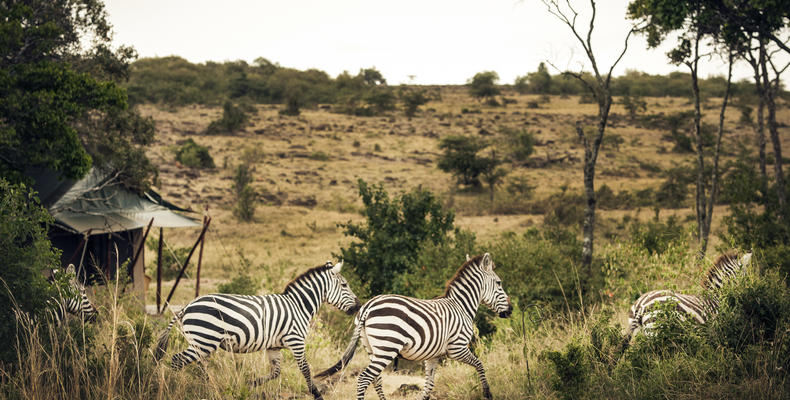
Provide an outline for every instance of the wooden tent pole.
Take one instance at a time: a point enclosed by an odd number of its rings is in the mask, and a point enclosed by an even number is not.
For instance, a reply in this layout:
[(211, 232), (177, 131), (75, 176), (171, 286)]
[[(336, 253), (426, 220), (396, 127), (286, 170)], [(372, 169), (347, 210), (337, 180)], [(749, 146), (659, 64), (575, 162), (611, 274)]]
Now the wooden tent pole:
[(145, 244), (145, 241), (147, 237), (154, 220), (152, 217), (142, 237), (142, 239), (135, 253), (135, 255), (131, 261), (128, 268), (126, 269), (131, 268), (133, 269), (140, 255)]
[[(200, 242), (200, 246), (197, 266), (196, 275), (195, 297), (199, 297), (200, 287), (200, 276), (203, 254), (204, 245), (205, 239), (205, 235)], [(206, 225), (207, 221), (207, 216), (204, 216), (203, 221), (203, 225)]]
[(186, 269), (191, 258), (199, 243), (202, 241), (206, 231), (211, 221), (209, 217), (204, 225), (200, 235), (190, 251), (178, 275), (174, 284), (169, 293), (167, 298), (164, 303), (160, 314), (166, 309), (171, 299), (173, 294), (179, 283)]
[(162, 261), (163, 239), (163, 227), (160, 227), (160, 232), (158, 248), (157, 259), (157, 273), (156, 280), (157, 278), (156, 295), (156, 299), (157, 313), (161, 312), (160, 311), (161, 299), (161, 287), (162, 265)]
[(66, 266), (73, 263), (78, 253), (80, 253), (83, 246), (87, 246), (87, 240), (90, 235), (93, 228), (91, 228), (83, 234), (83, 236), (80, 242), (66, 264)]

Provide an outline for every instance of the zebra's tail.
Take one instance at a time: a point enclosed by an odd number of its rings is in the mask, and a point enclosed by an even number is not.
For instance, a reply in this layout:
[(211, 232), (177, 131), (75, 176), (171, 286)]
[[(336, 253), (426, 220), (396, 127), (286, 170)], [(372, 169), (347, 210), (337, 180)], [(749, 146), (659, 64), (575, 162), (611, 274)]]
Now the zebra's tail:
[(341, 370), (350, 362), (354, 355), (359, 340), (361, 335), (361, 331), (365, 321), (360, 320), (357, 324), (353, 334), (351, 340), (342, 357), (335, 365), (315, 375), (314, 378), (320, 378), (330, 376)]
[(184, 309), (182, 309), (173, 317), (169, 323), (164, 331), (160, 335), (158, 340), (157, 347), (154, 353), (154, 360), (157, 362), (163, 357), (167, 349), (169, 341), (169, 333), (175, 323), (183, 317), (184, 313)]

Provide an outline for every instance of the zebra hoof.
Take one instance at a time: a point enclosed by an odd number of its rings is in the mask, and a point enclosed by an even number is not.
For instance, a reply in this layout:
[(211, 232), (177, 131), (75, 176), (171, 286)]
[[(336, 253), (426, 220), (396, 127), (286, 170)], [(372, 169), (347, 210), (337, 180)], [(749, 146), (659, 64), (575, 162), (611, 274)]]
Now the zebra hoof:
[(483, 389), (483, 395), (484, 399), (488, 400), (492, 400), (493, 398), (489, 388), (487, 387)]
[(316, 386), (311, 391), (311, 393), (314, 397), (315, 400), (323, 400), (322, 394), (321, 393)]

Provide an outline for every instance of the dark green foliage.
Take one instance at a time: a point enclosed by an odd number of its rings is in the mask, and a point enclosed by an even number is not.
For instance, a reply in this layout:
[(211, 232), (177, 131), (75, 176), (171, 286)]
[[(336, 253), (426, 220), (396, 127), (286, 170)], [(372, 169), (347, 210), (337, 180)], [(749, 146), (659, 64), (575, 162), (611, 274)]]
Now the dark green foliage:
[(663, 254), (666, 250), (680, 241), (684, 240), (684, 226), (679, 223), (677, 216), (673, 215), (669, 217), (664, 221), (659, 219), (658, 211), (656, 210), (655, 218), (651, 221), (645, 222), (634, 220), (631, 225), (631, 237), (635, 244), (651, 254)]
[(452, 135), (444, 138), (440, 141), (439, 148), (444, 152), (440, 157), (437, 165), (440, 170), (451, 173), (457, 176), (458, 183), (475, 187), (480, 187), (480, 176), (492, 170), (496, 167), (497, 163), (495, 159), (478, 155), (480, 151), (488, 146), (487, 142), (481, 139), (469, 136)]
[(23, 173), (29, 168), (47, 168), (74, 179), (81, 178), (93, 166), (108, 169), (124, 169), (119, 177), (128, 187), (146, 189), (155, 172), (140, 146), (151, 143), (154, 123), (128, 108), (126, 91), (117, 84), (128, 77), (128, 64), (135, 54), (133, 49), (122, 46), (115, 51), (110, 50), (111, 29), (102, 3), (88, 0), (61, 2), (33, 0), (24, 2), (3, 3), (0, 7), (0, 51), (3, 55), (0, 65), (0, 144), (0, 175), (15, 182), (24, 181)]
[(518, 77), (516, 78), (515, 85), (516, 90), (520, 93), (546, 94), (550, 93), (552, 82), (551, 75), (549, 74), (545, 63), (541, 62), (536, 72), (527, 74), (526, 76)]
[(417, 90), (411, 90), (401, 89), (399, 96), (400, 100), (403, 104), (405, 115), (409, 118), (414, 117), (420, 106), (426, 104), (430, 99), (430, 98), (423, 89)]
[[(178, 264), (184, 262), (191, 249), (190, 247), (185, 247), (171, 246), (172, 253), (168, 248), (167, 245), (163, 244), (162, 255), (162, 279), (165, 280), (175, 279), (182, 268)], [(149, 236), (149, 238), (146, 242), (146, 247), (151, 253), (157, 255), (159, 239), (158, 237)], [(155, 255), (148, 264), (147, 270), (147, 274), (156, 280), (157, 259)]]
[(639, 112), (643, 112), (647, 110), (647, 103), (640, 96), (624, 95), (621, 100), (621, 103), (624, 107), (628, 113), (630, 121), (634, 121), (635, 120)]
[(720, 309), (718, 315), (710, 324), (711, 337), (718, 343), (729, 348), (738, 353), (745, 351), (747, 347), (776, 341), (780, 336), (790, 335), (790, 332), (782, 332), (783, 328), (790, 327), (790, 294), (779, 274), (774, 270), (764, 276), (747, 275), (744, 279), (728, 284), (721, 290), (719, 300)]
[(470, 95), (478, 99), (489, 100), (500, 94), (500, 90), (497, 84), (499, 77), (497, 73), (493, 71), (486, 71), (475, 74), (467, 84)]
[(665, 208), (680, 208), (685, 205), (684, 203), (689, 194), (689, 185), (694, 182), (693, 172), (690, 168), (676, 167), (665, 171), (666, 179), (661, 185), (655, 195), (656, 204)]
[(365, 207), (364, 214), (366, 220), (364, 224), (348, 223), (340, 224), (346, 235), (358, 239), (346, 248), (341, 248), (341, 258), (347, 262), (353, 272), (367, 286), (363, 290), (372, 295), (384, 293), (403, 293), (406, 289), (398, 283), (397, 278), (416, 264), (420, 249), (428, 243), (441, 244), (446, 240), (447, 233), (453, 228), (454, 214), (450, 211), (445, 211), (437, 198), (429, 191), (417, 188), (392, 200), (382, 186), (370, 186), (360, 178), (358, 182), (360, 196)]
[(223, 106), (223, 113), (221, 118), (210, 123), (206, 130), (206, 134), (212, 134), (233, 133), (244, 128), (249, 119), (246, 111), (240, 107), (235, 105), (231, 101), (226, 101)]
[(500, 131), (504, 137), (504, 147), (507, 151), (507, 153), (511, 159), (517, 162), (525, 162), (534, 151), (534, 146), (536, 141), (534, 133), (525, 129), (517, 129), (505, 127), (500, 127)]
[(577, 399), (582, 398), (584, 394), (590, 379), (591, 368), (586, 352), (587, 348), (576, 342), (570, 342), (566, 346), (564, 351), (547, 351), (542, 355), (550, 361), (554, 369), (555, 374), (552, 378), (552, 388), (564, 399)]
[(46, 307), (46, 300), (57, 293), (54, 286), (48, 284), (43, 275), (44, 270), (59, 267), (59, 251), (52, 247), (47, 237), (47, 230), (52, 218), (39, 203), (34, 193), (22, 184), (12, 184), (0, 177), (0, 258), (3, 264), (0, 269), (0, 315), (0, 340), (4, 345), (0, 347), (0, 364), (13, 362), (16, 358), (16, 330), (14, 304), (22, 311), (41, 316)]
[(248, 164), (240, 164), (236, 169), (233, 179), (233, 187), (236, 197), (236, 204), (233, 210), (234, 216), (241, 221), (251, 221), (254, 215), (257, 201), (257, 193), (251, 185), (253, 180), (252, 171)]
[(176, 160), (186, 166), (194, 168), (214, 168), (215, 166), (213, 159), (210, 155), (207, 148), (196, 143), (193, 139), (190, 138), (176, 149)]

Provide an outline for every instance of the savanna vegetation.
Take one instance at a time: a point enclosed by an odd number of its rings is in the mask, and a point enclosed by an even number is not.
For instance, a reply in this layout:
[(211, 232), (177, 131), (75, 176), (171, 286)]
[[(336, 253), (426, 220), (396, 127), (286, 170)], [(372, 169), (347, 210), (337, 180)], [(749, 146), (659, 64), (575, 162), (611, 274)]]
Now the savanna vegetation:
[[(110, 49), (107, 20), (100, 2), (33, 2), (0, 5), (4, 36), (0, 69), (0, 247), (3, 321), (17, 321), (13, 307), (35, 317), (32, 323), (9, 323), (0, 328), (0, 397), (16, 399), (63, 398), (308, 398), (305, 382), (289, 352), (285, 352), (281, 378), (256, 388), (250, 382), (270, 371), (264, 356), (220, 352), (204, 363), (177, 372), (152, 360), (153, 339), (171, 317), (148, 315), (125, 289), (129, 279), (121, 275), (90, 291), (101, 315), (95, 324), (83, 324), (75, 318), (56, 328), (43, 317), (47, 297), (57, 289), (41, 273), (57, 264), (58, 252), (45, 237), (51, 218), (28, 187), (27, 168), (48, 167), (76, 179), (92, 166), (122, 170), (121, 178), (132, 188), (156, 187), (166, 198), (212, 215), (201, 272), (201, 291), (250, 294), (277, 293), (297, 274), (328, 259), (345, 259), (343, 272), (362, 301), (382, 292), (434, 298), (469, 254), (490, 253), (516, 309), (510, 319), (499, 319), (481, 306), (474, 350), (485, 366), (494, 398), (788, 398), (790, 354), (790, 213), (781, 147), (788, 145), (788, 100), (770, 56), (788, 51), (782, 42), (790, 11), (776, 2), (664, 2), (633, 0), (627, 14), (654, 45), (681, 36), (670, 61), (690, 70), (658, 77), (634, 71), (615, 77), (602, 71), (551, 73), (544, 63), (507, 86), (493, 70), (477, 73), (466, 86), (422, 87), (389, 84), (375, 67), (331, 77), (319, 70), (298, 71), (265, 60), (194, 64), (177, 57), (135, 60), (132, 48)], [(670, 307), (661, 308), (653, 336), (640, 335), (622, 352), (622, 336), (629, 305), (647, 290), (662, 288), (702, 295), (700, 281), (717, 255), (730, 249), (755, 252), (753, 266), (721, 290), (719, 315), (703, 326), (681, 317)], [(338, 361), (350, 333), (351, 318), (324, 306), (307, 339), (307, 360), (315, 372)], [(725, 61), (753, 64), (758, 81), (731, 82), (727, 77), (695, 79), (708, 60), (694, 51), (694, 40), (713, 40)], [(435, 398), (478, 399), (482, 395), (473, 368), (445, 360), (438, 369)], [(166, 293), (198, 232), (167, 229), (163, 280)], [(385, 392), (393, 398), (413, 398), (423, 379), (420, 365), (402, 361), (397, 372), (385, 371)], [(356, 374), (368, 363), (363, 353), (338, 377), (320, 382), (325, 399), (353, 398)], [(192, 266), (171, 304), (186, 304), (195, 294)], [(158, 238), (154, 232), (146, 245), (148, 273), (152, 275)], [(753, 7), (775, 7), (771, 13), (755, 13)], [(560, 24), (565, 11), (555, 8)], [(179, 337), (172, 348), (185, 347)]]

